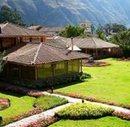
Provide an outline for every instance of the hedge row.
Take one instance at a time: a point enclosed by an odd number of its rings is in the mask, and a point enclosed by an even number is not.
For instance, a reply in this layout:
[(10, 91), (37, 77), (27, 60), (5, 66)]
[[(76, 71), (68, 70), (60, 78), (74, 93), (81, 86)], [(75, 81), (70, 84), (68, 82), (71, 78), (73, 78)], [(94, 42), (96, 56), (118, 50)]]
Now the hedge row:
[(55, 115), (59, 117), (59, 118), (66, 119), (86, 119), (97, 118), (105, 116), (112, 115), (112, 114), (114, 111), (114, 109), (103, 106), (98, 105), (89, 103), (74, 103), (56, 112)]

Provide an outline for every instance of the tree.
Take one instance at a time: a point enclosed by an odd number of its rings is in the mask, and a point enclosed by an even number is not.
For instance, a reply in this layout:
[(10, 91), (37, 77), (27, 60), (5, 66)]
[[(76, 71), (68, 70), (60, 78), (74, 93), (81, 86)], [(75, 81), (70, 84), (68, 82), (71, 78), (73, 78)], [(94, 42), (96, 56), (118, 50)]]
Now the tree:
[(126, 30), (128, 31), (125, 31), (118, 33), (114, 35), (113, 36), (110, 41), (113, 43), (117, 44), (121, 47), (122, 47), (124, 51), (124, 55), (128, 57), (129, 55), (130, 57), (129, 53), (130, 55), (130, 31)]
[(85, 29), (81, 27), (77, 26), (70, 25), (66, 27), (65, 30), (61, 31), (60, 36), (66, 37), (70, 38), (69, 37), (84, 36), (85, 36)]
[(5, 52), (0, 52), (0, 74), (3, 70), (3, 68), (6, 62), (7, 61), (3, 61), (3, 57), (5, 56)]
[(110, 23), (109, 25), (109, 23), (105, 25), (104, 28), (105, 31), (108, 36), (112, 31), (112, 24)]
[(106, 34), (108, 35), (112, 33), (118, 33), (124, 31), (128, 30), (127, 29), (126, 26), (122, 25), (124, 24), (119, 24), (115, 23), (113, 24), (109, 23), (107, 24), (102, 28), (104, 29)]
[(8, 6), (4, 5), (4, 7), (3, 5), (0, 11), (0, 23), (7, 22), (7, 21), (11, 23), (16, 24), (23, 26), (25, 26), (25, 24), (22, 19), (20, 15), (16, 9), (15, 9), (12, 11)]
[(106, 40), (106, 35), (103, 28), (99, 27), (96, 32), (96, 33), (98, 37), (99, 38), (103, 40)]
[(126, 26), (122, 25), (124, 24), (119, 24), (115, 23), (112, 25), (112, 30), (114, 33), (118, 33), (124, 31), (128, 30), (127, 29)]

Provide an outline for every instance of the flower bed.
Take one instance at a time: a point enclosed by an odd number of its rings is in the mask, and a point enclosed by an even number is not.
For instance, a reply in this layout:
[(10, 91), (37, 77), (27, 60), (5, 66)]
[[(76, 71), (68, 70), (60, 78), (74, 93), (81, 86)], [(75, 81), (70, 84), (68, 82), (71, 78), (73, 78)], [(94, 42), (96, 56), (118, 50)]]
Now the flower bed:
[(121, 61), (130, 61), (130, 58), (126, 58), (122, 57), (124, 58), (119, 58), (116, 60)]
[(64, 93), (56, 91), (54, 93), (62, 95), (71, 97), (76, 98), (82, 99), (83, 100), (87, 100), (93, 102), (97, 102), (105, 104), (117, 106), (125, 108), (130, 109), (130, 104), (119, 104), (115, 102), (109, 101), (101, 100), (97, 98), (93, 97), (89, 96), (91, 97), (87, 96), (89, 97), (85, 96), (84, 96), (80, 94)]
[(94, 67), (107, 66), (111, 64), (107, 62), (85, 62), (87, 63), (82, 63), (83, 66)]
[(8, 99), (4, 98), (0, 98), (0, 110), (3, 110), (9, 107), (10, 105), (10, 101)]
[(40, 91), (35, 90), (31, 90), (27, 88), (22, 87), (13, 85), (4, 85), (6, 84), (0, 86), (1, 91), (2, 90), (9, 91), (17, 93), (31, 96), (36, 97), (44, 95), (44, 93)]

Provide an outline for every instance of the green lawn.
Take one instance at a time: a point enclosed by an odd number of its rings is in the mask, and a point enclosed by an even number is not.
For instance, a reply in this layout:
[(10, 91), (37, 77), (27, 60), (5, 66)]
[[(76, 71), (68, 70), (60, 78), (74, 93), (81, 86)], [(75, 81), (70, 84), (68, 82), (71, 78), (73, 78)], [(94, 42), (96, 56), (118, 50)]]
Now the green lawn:
[(128, 121), (122, 120), (116, 117), (103, 117), (103, 118), (92, 120), (94, 119), (90, 120), (61, 120), (49, 126), (50, 127), (130, 127), (130, 122)]
[(101, 61), (109, 62), (111, 64), (110, 66), (100, 67), (83, 67), (83, 72), (91, 74), (92, 78), (87, 80), (86, 82), (79, 83), (61, 88), (56, 89), (56, 91), (67, 93), (81, 94), (86, 96), (89, 97), (95, 97), (102, 100), (111, 101), (121, 104), (130, 104), (130, 98), (129, 94), (130, 86), (130, 61), (117, 61), (116, 59), (108, 58), (110, 59), (105, 59)]
[(13, 94), (8, 92), (5, 93), (4, 91), (4, 93), (0, 91), (0, 97), (8, 98), (10, 100), (11, 104), (11, 106), (5, 110), (0, 111), (0, 116), (4, 117), (3, 118), (12, 116), (20, 114), (25, 112), (31, 109), (32, 109), (33, 105), (33, 101), (34, 102), (36, 98), (34, 97), (27, 96), (23, 96), (18, 94), (14, 94), (13, 92)]

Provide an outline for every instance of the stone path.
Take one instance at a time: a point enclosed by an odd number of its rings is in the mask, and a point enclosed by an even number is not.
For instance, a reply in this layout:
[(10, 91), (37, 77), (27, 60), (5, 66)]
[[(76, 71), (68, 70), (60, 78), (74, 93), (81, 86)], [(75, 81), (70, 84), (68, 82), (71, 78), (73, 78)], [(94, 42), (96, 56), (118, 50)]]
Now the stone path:
[[(59, 106), (55, 108), (42, 112), (42, 113), (31, 116), (18, 121), (7, 125), (3, 127), (23, 127), (25, 125), (29, 124), (29, 123), (37, 121), (39, 118), (44, 118), (42, 117), (46, 118), (49, 117), (54, 116), (55, 112), (60, 109), (71, 104), (71, 103), (78, 102), (82, 102), (82, 99), (79, 99), (66, 96), (56, 94), (52, 94), (45, 92), (43, 92), (44, 94), (49, 95), (62, 97), (67, 99), (69, 103), (65, 104), (66, 105)], [(115, 111), (127, 113), (130, 113), (130, 110), (123, 108), (115, 106), (105, 104), (94, 102), (86, 101), (86, 100), (83, 102), (87, 102), (95, 104), (104, 106), (114, 108), (115, 110)]]

